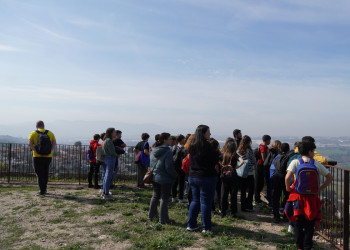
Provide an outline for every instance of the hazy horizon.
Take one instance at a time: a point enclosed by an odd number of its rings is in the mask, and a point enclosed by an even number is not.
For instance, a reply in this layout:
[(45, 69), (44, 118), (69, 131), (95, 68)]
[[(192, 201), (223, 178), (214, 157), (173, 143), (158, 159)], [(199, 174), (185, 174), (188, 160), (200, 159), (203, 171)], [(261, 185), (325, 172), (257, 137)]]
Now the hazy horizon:
[[(264, 134), (302, 136), (349, 136), (350, 118), (350, 72), (350, 2), (345, 0), (334, 2), (323, 0), (290, 0), (257, 2), (249, 0), (230, 1), (226, 0), (209, 1), (205, 0), (96, 1), (55, 1), (33, 0), (28, 1), (0, 0), (1, 11), (0, 22), (0, 106), (0, 133), (24, 137), (33, 129), (37, 120), (41, 120), (61, 138), (100, 132), (111, 126), (124, 130), (125, 135), (150, 130), (150, 134), (167, 130), (172, 133), (192, 133), (199, 124), (210, 125), (213, 135), (232, 135), (232, 129), (241, 128), (244, 134), (259, 136)], [(76, 131), (71, 131), (63, 122), (68, 122)]]

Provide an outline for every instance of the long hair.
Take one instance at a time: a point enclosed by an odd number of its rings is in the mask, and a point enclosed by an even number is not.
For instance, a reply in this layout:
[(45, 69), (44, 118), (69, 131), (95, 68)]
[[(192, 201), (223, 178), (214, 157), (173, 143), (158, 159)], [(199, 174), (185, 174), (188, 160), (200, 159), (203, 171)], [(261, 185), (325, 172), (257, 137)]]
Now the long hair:
[(234, 143), (234, 139), (232, 137), (228, 137), (225, 142), (225, 143), (221, 149), (222, 154), (223, 153), (226, 151), (227, 146), (230, 141), (233, 141)]
[(223, 155), (223, 159), (222, 164), (225, 165), (231, 164), (231, 159), (232, 157), (235, 153), (237, 149), (236, 144), (233, 140), (232, 141), (228, 141), (226, 147), (224, 148), (226, 149), (222, 151)]
[(281, 145), (282, 145), (281, 141), (277, 140), (276, 139), (272, 145), (271, 144), (270, 150), (272, 148), (276, 149), (277, 152), (280, 153), (282, 152)]
[(238, 152), (242, 155), (245, 155), (246, 154), (248, 150), (252, 150), (251, 145), (250, 145), (252, 141), (250, 137), (248, 135), (244, 135), (242, 139), (238, 148)]
[(185, 150), (188, 152), (190, 144), (194, 137), (194, 134), (191, 134), (188, 138), (184, 146)]
[(204, 136), (204, 134), (208, 131), (209, 127), (205, 125), (199, 125), (196, 130), (194, 136), (194, 137), (191, 142), (189, 148), (189, 153), (192, 155), (196, 154), (201, 155), (203, 155), (205, 150), (204, 148), (205, 143), (207, 140)]
[(166, 139), (167, 140), (171, 135), (168, 133), (165, 132), (160, 134), (159, 139), (156, 143), (155, 146), (157, 147), (163, 145)]
[(112, 135), (115, 130), (115, 128), (108, 128), (107, 127), (106, 132), (104, 136), (103, 140), (106, 140), (108, 138), (112, 139)]

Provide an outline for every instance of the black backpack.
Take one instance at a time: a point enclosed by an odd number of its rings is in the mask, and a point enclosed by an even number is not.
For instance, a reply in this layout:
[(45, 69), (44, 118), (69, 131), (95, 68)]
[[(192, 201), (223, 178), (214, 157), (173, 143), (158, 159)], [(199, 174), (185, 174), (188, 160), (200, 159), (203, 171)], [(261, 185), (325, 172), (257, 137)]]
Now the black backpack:
[(276, 170), (274, 171), (277, 173), (279, 173), (283, 175), (286, 175), (286, 172), (288, 165), (287, 165), (290, 158), (295, 154), (294, 150), (292, 150), (290, 151), (278, 158), (274, 161), (274, 165)]
[(178, 168), (180, 167), (181, 168), (183, 157), (184, 159), (184, 153), (182, 152), (182, 148), (181, 148), (176, 145), (174, 145), (172, 149), (173, 157), (173, 162), (175, 167)]
[(45, 132), (41, 132), (38, 130), (35, 131), (38, 133), (38, 142), (35, 148), (38, 154), (43, 155), (48, 155), (51, 153), (52, 147), (52, 143), (49, 136), (48, 135), (49, 130), (45, 130)]
[[(220, 178), (224, 181), (228, 181), (233, 179), (236, 173), (234, 172), (237, 170), (233, 169), (232, 165), (228, 165), (223, 165), (220, 161), (219, 163), (221, 167), (220, 172)], [(231, 164), (232, 160), (232, 159), (234, 155), (232, 155), (230, 162), (230, 164)]]
[(260, 149), (261, 145), (258, 146), (258, 147), (254, 149), (254, 155), (256, 160), (256, 164), (257, 163), (259, 159)]
[(264, 162), (264, 168), (265, 170), (269, 170), (273, 160), (277, 155), (275, 151), (269, 150), (266, 158)]

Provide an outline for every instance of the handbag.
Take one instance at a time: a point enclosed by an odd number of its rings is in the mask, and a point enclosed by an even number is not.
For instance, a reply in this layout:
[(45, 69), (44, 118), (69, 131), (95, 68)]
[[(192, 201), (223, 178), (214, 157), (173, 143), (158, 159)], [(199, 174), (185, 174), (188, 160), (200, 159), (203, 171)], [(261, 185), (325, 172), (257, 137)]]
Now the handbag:
[(151, 171), (149, 168), (145, 175), (143, 179), (143, 182), (146, 184), (152, 184), (153, 178), (153, 172), (159, 160), (159, 158), (156, 163), (153, 167)]
[[(246, 178), (248, 177), (249, 169), (249, 160), (247, 159), (242, 161), (244, 161), (244, 164), (240, 167), (236, 169), (237, 174), (239, 177)], [(241, 157), (243, 156), (241, 155), (240, 155), (237, 151), (237, 154)], [(239, 165), (239, 161), (238, 160), (237, 165)]]
[[(236, 169), (236, 171), (238, 176), (243, 178), (247, 178), (248, 176), (249, 171), (248, 160), (243, 160), (244, 162), (244, 164), (240, 167)], [(240, 163), (238, 162), (237, 162), (238, 164), (237, 165)]]

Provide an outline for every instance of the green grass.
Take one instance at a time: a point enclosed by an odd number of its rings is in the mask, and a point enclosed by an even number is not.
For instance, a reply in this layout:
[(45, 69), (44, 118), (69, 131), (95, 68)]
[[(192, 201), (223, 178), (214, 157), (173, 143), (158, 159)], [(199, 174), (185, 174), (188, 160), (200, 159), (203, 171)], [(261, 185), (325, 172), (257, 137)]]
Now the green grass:
[[(45, 249), (45, 242), (50, 242), (55, 245), (54, 249), (93, 249), (100, 248), (102, 243), (109, 242), (109, 245), (121, 246), (133, 249), (175, 249), (191, 247), (210, 249), (250, 249), (263, 248), (268, 246), (280, 249), (295, 249), (294, 237), (287, 232), (287, 226), (282, 227), (280, 232), (271, 232), (260, 227), (270, 223), (267, 218), (260, 221), (254, 221), (249, 218), (249, 214), (239, 214), (239, 218), (226, 217), (222, 218), (218, 215), (212, 216), (213, 226), (213, 233), (207, 234), (186, 231), (186, 222), (188, 214), (187, 204), (169, 204), (169, 217), (175, 221), (175, 225), (160, 225), (156, 219), (151, 223), (148, 218), (149, 202), (153, 192), (149, 188), (142, 191), (137, 190), (128, 186), (121, 186), (116, 190), (112, 190), (115, 200), (107, 201), (99, 198), (96, 190), (86, 188), (82, 190), (75, 191), (71, 189), (64, 190), (58, 197), (48, 197), (44, 199), (24, 200), (24, 203), (9, 209), (7, 213), (2, 214), (0, 218), (0, 230), (5, 232), (0, 243), (0, 248), (18, 249), (16, 242), (20, 239), (23, 243), (24, 249)], [(39, 227), (24, 227), (21, 220), (27, 220), (33, 216), (37, 216), (33, 219), (40, 222)], [(266, 217), (270, 216), (272, 221), (272, 216), (268, 215), (269, 211), (261, 205), (259, 213)], [(21, 194), (23, 187), (10, 189), (13, 195)], [(23, 238), (24, 232), (28, 232), (32, 237)], [(25, 211), (22, 219), (16, 218), (23, 211)], [(201, 223), (199, 214), (197, 223)], [(40, 239), (46, 239), (42, 244)]]

